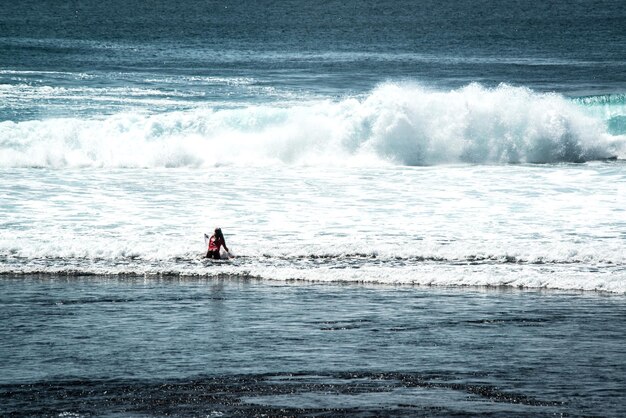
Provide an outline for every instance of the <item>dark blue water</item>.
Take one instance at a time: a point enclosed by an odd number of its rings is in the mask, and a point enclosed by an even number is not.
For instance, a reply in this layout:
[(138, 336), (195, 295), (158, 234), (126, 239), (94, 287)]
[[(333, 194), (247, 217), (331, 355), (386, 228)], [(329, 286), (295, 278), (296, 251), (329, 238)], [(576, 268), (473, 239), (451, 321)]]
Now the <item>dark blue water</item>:
[[(456, 89), (475, 82), (491, 88), (502, 83), (602, 102), (623, 105), (626, 82), (626, 7), (621, 0), (496, 2), (474, 1), (330, 1), (326, 2), (288, 1), (155, 1), (139, 3), (124, 1), (29, 1), (5, 2), (0, 19), (0, 88), (0, 121), (38, 120), (53, 117), (96, 117), (140, 109), (150, 112), (185, 110), (204, 104), (214, 109), (260, 103), (283, 103), (290, 100), (337, 98), (366, 94), (382, 83), (408, 80), (433, 89)], [(624, 133), (623, 115), (607, 114), (616, 133)]]
[(105, 278), (52, 278), (20, 277), (0, 280), (1, 356), (0, 392), (3, 414), (50, 416), (71, 412), (81, 416), (117, 414), (195, 416), (218, 412), (229, 415), (282, 414), (439, 415), (541, 416), (555, 414), (617, 416), (626, 412), (623, 394), (626, 389), (625, 307), (623, 298), (560, 292), (424, 289), (409, 287), (273, 284), (254, 281)]
[(410, 287), (284, 284), (228, 279), (173, 279), (4, 277), (0, 282), (0, 358), (0, 411), (4, 415), (58, 416), (66, 412), (83, 416), (163, 416), (196, 416), (221, 413), (231, 416), (259, 414), (336, 416), (437, 415), (545, 416), (555, 414), (578, 416), (618, 416), (626, 413), (623, 394), (626, 389), (625, 306), (623, 297), (578, 293), (504, 290), (454, 290)]
[[(367, 91), (387, 80), (411, 79), (436, 88), (458, 88), (474, 81), (489, 86), (505, 83), (577, 96), (624, 93), (626, 82), (626, 7), (621, 0), (496, 2), (478, 1), (334, 1), (318, 2), (298, 1), (155, 1), (138, 3), (119, 0), (107, 1), (27, 1), (4, 3), (0, 23), (0, 69), (36, 71), (36, 77), (0, 77), (0, 84), (20, 82), (101, 87), (152, 85), (168, 91), (191, 90), (197, 93), (204, 86), (191, 86), (178, 77), (186, 75), (220, 77), (252, 77), (257, 86), (335, 96)], [(89, 77), (42, 77), (40, 71), (88, 73)], [(174, 85), (153, 80), (155, 75), (174, 77)], [(210, 98), (221, 98), (218, 92)]]

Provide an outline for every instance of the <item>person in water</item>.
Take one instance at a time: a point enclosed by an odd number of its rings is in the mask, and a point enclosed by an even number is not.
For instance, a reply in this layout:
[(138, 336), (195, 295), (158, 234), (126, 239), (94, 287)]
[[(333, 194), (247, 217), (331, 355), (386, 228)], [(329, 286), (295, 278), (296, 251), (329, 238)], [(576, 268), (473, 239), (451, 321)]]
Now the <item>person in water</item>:
[(216, 228), (213, 235), (210, 238), (205, 234), (205, 238), (209, 238), (208, 249), (207, 251), (206, 258), (219, 259), (221, 258), (220, 253), (220, 248), (223, 246), (225, 250), (229, 253), (230, 252), (225, 242), (224, 236), (220, 228)]

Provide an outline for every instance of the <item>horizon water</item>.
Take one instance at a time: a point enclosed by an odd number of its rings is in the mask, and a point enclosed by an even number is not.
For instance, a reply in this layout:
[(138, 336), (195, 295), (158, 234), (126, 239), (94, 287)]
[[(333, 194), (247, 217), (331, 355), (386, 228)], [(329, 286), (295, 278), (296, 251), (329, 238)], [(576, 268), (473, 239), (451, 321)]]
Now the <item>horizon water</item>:
[[(206, 416), (293, 415), (348, 416), (447, 415), (538, 416), (558, 414), (616, 416), (623, 415), (626, 272), (626, 55), (625, 6), (619, 1), (497, 3), (451, 2), (302, 2), (186, 1), (133, 5), (117, 0), (110, 2), (22, 2), (6, 5), (0, 24), (0, 312), (6, 326), (1, 334), (0, 412), (18, 416)], [(221, 226), (234, 259), (206, 261), (203, 234)]]

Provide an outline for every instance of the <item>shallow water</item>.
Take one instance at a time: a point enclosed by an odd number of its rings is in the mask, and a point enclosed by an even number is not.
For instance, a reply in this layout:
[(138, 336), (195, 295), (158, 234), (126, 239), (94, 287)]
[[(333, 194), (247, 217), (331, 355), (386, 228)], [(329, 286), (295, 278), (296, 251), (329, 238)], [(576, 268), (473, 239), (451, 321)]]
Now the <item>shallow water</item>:
[(101, 277), (55, 277), (19, 276), (0, 279), (1, 357), (0, 390), (5, 414), (57, 416), (70, 413), (79, 416), (157, 415), (196, 416), (221, 413), (232, 416), (266, 413), (272, 415), (441, 415), (541, 416), (554, 414), (618, 416), (626, 412), (622, 394), (626, 388), (624, 297), (573, 292), (427, 288), (408, 286), (379, 286), (278, 283), (235, 279), (144, 279)]
[[(204, 170), (186, 169), (76, 169), (72, 170), (28, 169), (0, 170), (5, 182), (0, 185), (0, 274), (93, 274), (160, 275), (217, 277), (223, 274), (277, 280), (328, 281), (531, 287), (626, 293), (624, 246), (626, 223), (622, 203), (626, 197), (626, 166), (621, 162), (598, 162), (589, 164), (407, 167), (332, 167), (216, 168)], [(202, 234), (222, 225), (229, 248), (238, 258), (218, 264), (201, 258), (206, 250)]]

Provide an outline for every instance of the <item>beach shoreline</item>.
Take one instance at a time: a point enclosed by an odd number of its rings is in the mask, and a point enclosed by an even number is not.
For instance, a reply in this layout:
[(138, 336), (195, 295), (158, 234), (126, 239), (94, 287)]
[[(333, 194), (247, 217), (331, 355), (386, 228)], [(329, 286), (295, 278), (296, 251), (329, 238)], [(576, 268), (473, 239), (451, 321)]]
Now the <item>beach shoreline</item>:
[(161, 273), (126, 273), (108, 274), (77, 272), (35, 272), (18, 273), (12, 272), (0, 272), (0, 280), (54, 280), (65, 279), (69, 281), (74, 280), (91, 280), (95, 281), (106, 280), (134, 282), (138, 281), (171, 282), (203, 282), (208, 284), (216, 281), (243, 282), (252, 282), (282, 285), (300, 285), (359, 286), (363, 287), (433, 289), (444, 291), (495, 292), (536, 292), (548, 294), (552, 293), (570, 295), (590, 295), (622, 297), (626, 296), (626, 291), (591, 288), (593, 289), (552, 287), (544, 285), (532, 286), (502, 283), (492, 284), (457, 284), (429, 282), (422, 282), (418, 279), (410, 281), (386, 281), (373, 279), (353, 280), (342, 279), (330, 280), (294, 278), (278, 279), (251, 274), (246, 272), (240, 273), (221, 272), (193, 273), (167, 272)]

